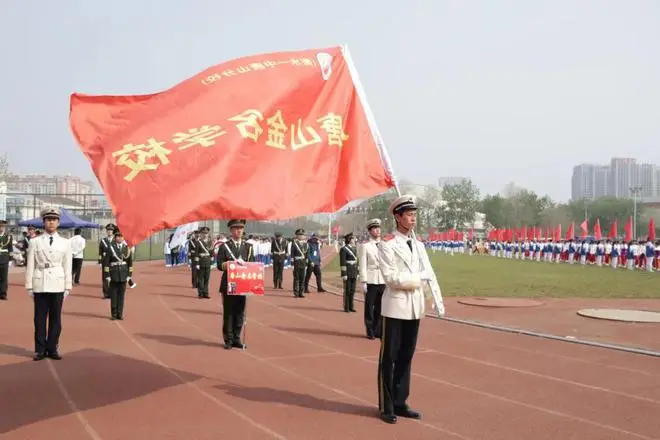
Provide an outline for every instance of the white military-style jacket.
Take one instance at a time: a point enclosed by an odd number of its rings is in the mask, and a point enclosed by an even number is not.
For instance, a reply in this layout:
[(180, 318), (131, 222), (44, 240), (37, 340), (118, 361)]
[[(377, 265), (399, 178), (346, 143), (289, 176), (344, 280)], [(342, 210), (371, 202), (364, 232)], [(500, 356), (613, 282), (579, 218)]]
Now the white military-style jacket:
[[(386, 287), (382, 298), (381, 315), (386, 317), (406, 320), (421, 319), (425, 312), (425, 289), (430, 289), (440, 300), (441, 310), (437, 310), (441, 316), (445, 313), (439, 285), (425, 249), (423, 243), (395, 231), (393, 240), (380, 243), (380, 248), (381, 271), (385, 281)], [(412, 243), (412, 252), (407, 243), (410, 239)]]
[(72, 286), (72, 252), (69, 240), (61, 236), (57, 233), (53, 234), (53, 244), (49, 244), (50, 234), (45, 233), (30, 240), (28, 248), (25, 277), (25, 288), (36, 293), (58, 293), (71, 290)]
[(359, 261), (359, 275), (361, 283), (374, 284), (385, 284), (385, 282), (380, 269), (380, 257), (379, 253), (378, 242), (371, 237), (367, 242), (363, 243), (358, 253)]

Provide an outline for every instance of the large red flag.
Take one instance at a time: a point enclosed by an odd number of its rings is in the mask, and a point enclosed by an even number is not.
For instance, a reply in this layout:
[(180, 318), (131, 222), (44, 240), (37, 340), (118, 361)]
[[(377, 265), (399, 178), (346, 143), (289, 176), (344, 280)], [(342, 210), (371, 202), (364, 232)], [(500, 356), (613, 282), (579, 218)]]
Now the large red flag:
[(236, 59), (210, 68), (162, 92), (135, 96), (92, 96), (74, 93), (70, 98), (70, 126), (82, 151), (90, 162), (127, 241), (133, 245), (158, 230), (198, 220), (240, 218), (260, 220), (289, 218), (319, 212), (334, 212), (350, 201), (382, 193), (395, 185), (387, 155), (346, 47), (264, 54)]

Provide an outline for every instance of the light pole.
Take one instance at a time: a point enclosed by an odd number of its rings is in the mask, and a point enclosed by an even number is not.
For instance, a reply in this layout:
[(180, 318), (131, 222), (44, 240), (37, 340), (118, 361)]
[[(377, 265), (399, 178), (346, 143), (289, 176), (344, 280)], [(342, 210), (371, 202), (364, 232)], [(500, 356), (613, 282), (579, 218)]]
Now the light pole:
[(636, 226), (637, 228), (637, 194), (642, 191), (642, 187), (643, 186), (640, 185), (636, 186), (630, 187), (630, 190), (633, 195), (633, 240), (637, 240)]

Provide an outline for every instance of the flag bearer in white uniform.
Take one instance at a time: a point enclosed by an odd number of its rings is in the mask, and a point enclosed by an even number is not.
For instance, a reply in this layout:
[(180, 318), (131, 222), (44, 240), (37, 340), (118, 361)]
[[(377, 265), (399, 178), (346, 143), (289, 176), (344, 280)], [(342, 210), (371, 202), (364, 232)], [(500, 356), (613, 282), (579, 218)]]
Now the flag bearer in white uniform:
[[(421, 419), (421, 414), (407, 406), (407, 400), (410, 392), (411, 366), (416, 346), (420, 321), (425, 313), (425, 290), (431, 289), (439, 295), (440, 289), (423, 244), (413, 238), (412, 233), (416, 223), (416, 201), (414, 196), (405, 195), (398, 198), (390, 205), (389, 210), (394, 217), (396, 225), (393, 239), (380, 244), (381, 271), (386, 285), (382, 300), (381, 313), (382, 317), (381, 342), (378, 371), (379, 407), (381, 420), (391, 424), (396, 423), (398, 417)], [(444, 316), (444, 307), (440, 301), (438, 313)]]

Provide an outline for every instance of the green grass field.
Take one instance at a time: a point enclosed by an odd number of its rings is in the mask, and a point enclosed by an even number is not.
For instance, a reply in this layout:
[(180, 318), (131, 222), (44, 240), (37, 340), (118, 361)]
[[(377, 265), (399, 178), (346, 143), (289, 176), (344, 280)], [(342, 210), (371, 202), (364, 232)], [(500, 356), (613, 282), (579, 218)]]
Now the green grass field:
[[(135, 261), (164, 260), (164, 248), (163, 243), (152, 243), (151, 246), (148, 240), (136, 246), (135, 255)], [(98, 256), (98, 241), (87, 240), (84, 252), (84, 260), (91, 260), (96, 261)]]
[[(610, 267), (584, 266), (513, 260), (508, 260), (487, 256), (452, 255), (438, 254), (430, 254), (431, 260), (442, 289), (443, 296), (515, 297), (528, 298), (660, 298), (660, 274), (654, 273), (631, 272), (623, 269), (614, 270)], [(331, 272), (339, 272), (339, 260), (337, 255), (324, 270), (332, 278)]]

